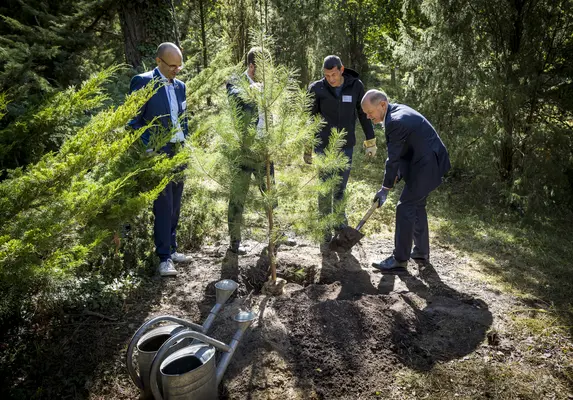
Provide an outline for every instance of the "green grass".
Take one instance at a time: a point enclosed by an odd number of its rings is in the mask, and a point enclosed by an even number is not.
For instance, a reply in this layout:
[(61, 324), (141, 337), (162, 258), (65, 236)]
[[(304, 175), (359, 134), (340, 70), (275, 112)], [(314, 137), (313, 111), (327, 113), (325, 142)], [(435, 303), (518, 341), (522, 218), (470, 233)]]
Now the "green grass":
[(554, 377), (547, 368), (533, 368), (523, 365), (518, 362), (507, 362), (477, 356), (469, 359), (445, 364), (438, 364), (432, 371), (425, 373), (416, 372), (405, 370), (398, 373), (392, 397), (396, 399), (425, 399), (432, 400), (455, 399), (473, 400), (484, 399), (522, 400), (527, 399), (546, 399), (567, 398), (567, 388), (562, 381)]
[(484, 271), (509, 291), (521, 297), (525, 303), (538, 308), (551, 309), (559, 317), (561, 325), (571, 328), (573, 324), (573, 304), (571, 298), (573, 291), (573, 242), (569, 234), (570, 228), (562, 218), (542, 216), (525, 218), (493, 205), (476, 204), (480, 196), (463, 182), (447, 184), (433, 195), (429, 207), (431, 226), (435, 240), (451, 245), (456, 249), (472, 256), (482, 266)]

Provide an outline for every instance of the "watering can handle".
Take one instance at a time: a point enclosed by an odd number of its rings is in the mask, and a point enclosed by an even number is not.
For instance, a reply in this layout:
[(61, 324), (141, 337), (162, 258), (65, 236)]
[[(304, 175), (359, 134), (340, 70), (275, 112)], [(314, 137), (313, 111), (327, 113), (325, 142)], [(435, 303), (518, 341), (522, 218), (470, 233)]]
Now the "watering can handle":
[(135, 369), (133, 361), (133, 355), (135, 347), (138, 341), (151, 326), (159, 322), (168, 321), (174, 322), (198, 331), (202, 331), (202, 326), (170, 315), (165, 315), (163, 316), (155, 317), (145, 322), (134, 334), (129, 344), (126, 355), (126, 363), (129, 374), (132, 380), (137, 387), (142, 390), (144, 389), (142, 379)]
[(374, 201), (372, 204), (372, 205), (365, 215), (359, 223), (356, 228), (356, 229), (358, 232), (373, 213), (378, 207), (378, 201)]
[(163, 397), (159, 389), (157, 378), (159, 367), (166, 353), (172, 345), (181, 340), (187, 338), (192, 338), (213, 346), (222, 351), (227, 352), (231, 351), (231, 347), (222, 342), (201, 333), (195, 331), (185, 330), (187, 331), (180, 332), (174, 335), (165, 342), (156, 353), (151, 364), (150, 373), (150, 385), (155, 400), (163, 400)]

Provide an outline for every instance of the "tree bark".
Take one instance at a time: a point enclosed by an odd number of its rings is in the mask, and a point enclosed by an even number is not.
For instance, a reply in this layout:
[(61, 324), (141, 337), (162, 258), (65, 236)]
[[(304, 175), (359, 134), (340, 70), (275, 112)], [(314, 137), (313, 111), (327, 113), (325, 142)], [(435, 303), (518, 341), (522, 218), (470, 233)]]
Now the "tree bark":
[(125, 48), (126, 62), (133, 67), (137, 68), (141, 66), (144, 59), (154, 57), (157, 46), (164, 42), (173, 42), (179, 46), (179, 39), (177, 33), (177, 24), (174, 13), (174, 9), (172, 0), (151, 0), (147, 1), (133, 0), (122, 0), (119, 5), (119, 17), (124, 40)]
[(206, 35), (206, 19), (205, 14), (206, 12), (205, 7), (204, 0), (199, 0), (199, 11), (200, 15), (201, 35), (202, 49), (203, 61), (203, 68), (207, 68), (208, 64), (207, 42)]
[[(276, 260), (274, 252), (276, 236), (274, 230), (274, 224), (273, 207), (271, 204), (267, 204), (268, 231), (269, 240), (268, 245), (268, 252), (270, 264), (271, 278), (272, 283), (277, 281), (276, 264)], [(271, 187), (272, 183), (270, 166), (271, 164), (269, 156), (267, 154), (265, 162), (266, 166), (266, 175), (267, 193), (271, 193)]]

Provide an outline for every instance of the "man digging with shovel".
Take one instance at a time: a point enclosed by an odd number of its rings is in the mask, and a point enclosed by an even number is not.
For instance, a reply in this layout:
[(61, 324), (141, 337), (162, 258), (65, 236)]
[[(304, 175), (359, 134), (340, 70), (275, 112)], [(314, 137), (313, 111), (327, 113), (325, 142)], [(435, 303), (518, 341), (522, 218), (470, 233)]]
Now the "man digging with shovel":
[[(440, 185), (442, 178), (451, 166), (447, 150), (434, 128), (424, 116), (406, 105), (389, 103), (386, 93), (378, 90), (368, 90), (361, 101), (362, 109), (373, 123), (380, 123), (384, 127), (387, 145), (388, 157), (385, 164), (385, 172), (382, 186), (373, 199), (379, 208), (386, 201), (389, 191), (399, 179), (404, 178), (405, 185), (396, 208), (395, 247), (391, 256), (384, 260), (375, 262), (371, 265), (384, 272), (405, 268), (410, 257), (418, 262), (427, 263), (430, 257), (428, 223), (426, 209), (426, 201), (429, 194)], [(415, 246), (412, 251), (412, 240)]]

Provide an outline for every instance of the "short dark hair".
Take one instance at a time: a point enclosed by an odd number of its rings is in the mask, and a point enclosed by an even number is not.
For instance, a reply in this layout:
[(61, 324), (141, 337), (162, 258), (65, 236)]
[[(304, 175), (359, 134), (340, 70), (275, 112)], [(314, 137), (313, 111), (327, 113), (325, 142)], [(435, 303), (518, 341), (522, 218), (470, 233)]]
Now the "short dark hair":
[(256, 56), (262, 54), (262, 50), (263, 51), (261, 47), (252, 47), (247, 54), (246, 59), (246, 63), (248, 67), (251, 63), (252, 64), (256, 65)]
[(323, 69), (327, 69), (328, 70), (332, 69), (336, 67), (340, 70), (343, 65), (341, 60), (338, 56), (334, 55), (330, 55), (326, 57), (325, 58), (323, 64)]

